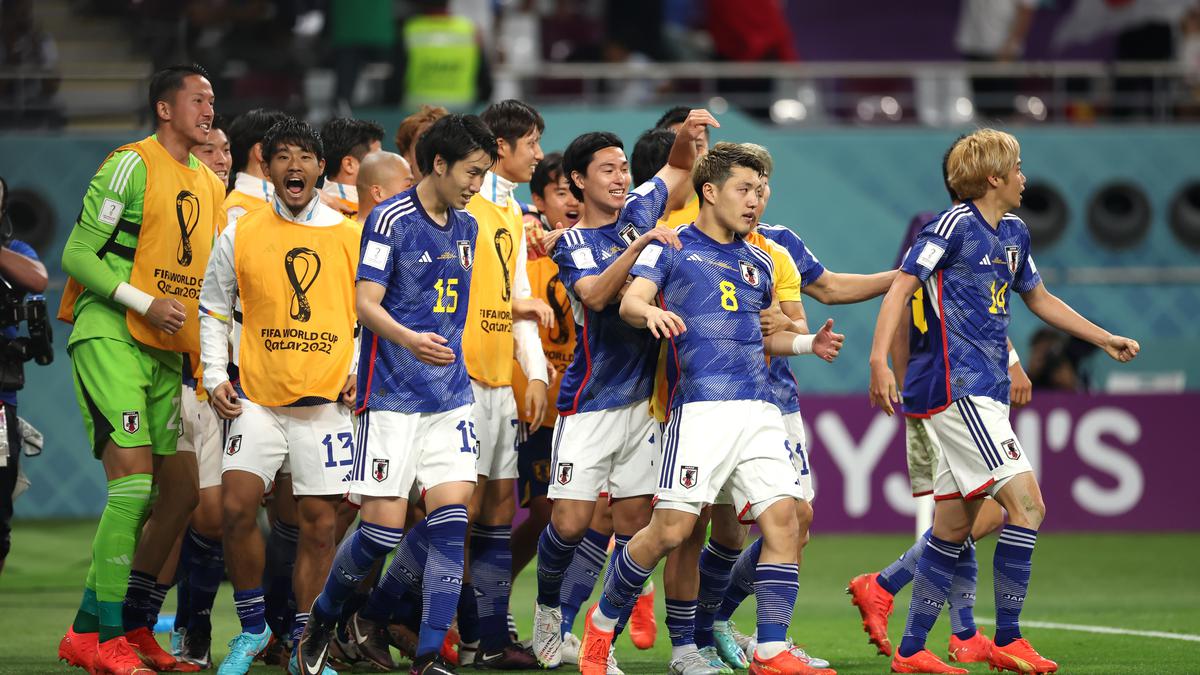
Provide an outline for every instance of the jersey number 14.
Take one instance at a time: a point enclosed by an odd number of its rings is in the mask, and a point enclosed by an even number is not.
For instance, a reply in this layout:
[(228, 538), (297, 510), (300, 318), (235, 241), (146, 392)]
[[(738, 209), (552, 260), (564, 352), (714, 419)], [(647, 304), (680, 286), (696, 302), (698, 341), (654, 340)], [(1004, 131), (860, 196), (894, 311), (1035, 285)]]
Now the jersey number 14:
[(997, 290), (996, 280), (993, 280), (990, 285), (991, 303), (988, 312), (994, 314), (1007, 314), (1006, 302), (1006, 298), (1008, 287), (1008, 282), (1003, 283)]

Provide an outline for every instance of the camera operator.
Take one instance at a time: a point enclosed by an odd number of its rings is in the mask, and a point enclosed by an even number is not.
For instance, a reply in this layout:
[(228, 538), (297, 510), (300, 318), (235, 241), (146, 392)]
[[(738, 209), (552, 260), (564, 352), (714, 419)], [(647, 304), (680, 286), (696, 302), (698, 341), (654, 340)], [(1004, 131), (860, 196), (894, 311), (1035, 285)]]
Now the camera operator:
[[(30, 315), (24, 297), (30, 293), (41, 294), (49, 284), (46, 268), (39, 260), (33, 248), (24, 242), (12, 238), (12, 225), (7, 212), (9, 190), (6, 182), (0, 176), (0, 286), (0, 359), (0, 368), (3, 372), (0, 382), (0, 399), (3, 405), (3, 416), (0, 420), (1, 442), (4, 452), (0, 453), (0, 573), (10, 549), (11, 522), (13, 513), (13, 495), (17, 480), (22, 443), (21, 425), (16, 413), (17, 393), (23, 382), (22, 369), (28, 353), (40, 352), (35, 344), (30, 350), (30, 341), (19, 337), (18, 323)], [(43, 301), (40, 313), (42, 325), (48, 326)], [(44, 347), (49, 348), (49, 338), (46, 334)]]

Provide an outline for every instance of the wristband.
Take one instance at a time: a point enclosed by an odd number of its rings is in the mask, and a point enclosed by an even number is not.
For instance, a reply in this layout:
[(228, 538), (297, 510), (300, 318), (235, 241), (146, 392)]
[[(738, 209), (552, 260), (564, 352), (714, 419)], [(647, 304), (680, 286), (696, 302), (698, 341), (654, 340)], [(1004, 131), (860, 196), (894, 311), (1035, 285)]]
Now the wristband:
[(1010, 349), (1008, 352), (1008, 368), (1011, 368), (1019, 362), (1019, 356), (1018, 352), (1014, 349)]
[(112, 297), (121, 304), (143, 316), (147, 313), (154, 299), (154, 297), (125, 282), (121, 282), (115, 290)]
[(813, 353), (813, 343), (816, 336), (809, 334), (807, 335), (797, 335), (792, 344), (792, 353), (798, 355)]

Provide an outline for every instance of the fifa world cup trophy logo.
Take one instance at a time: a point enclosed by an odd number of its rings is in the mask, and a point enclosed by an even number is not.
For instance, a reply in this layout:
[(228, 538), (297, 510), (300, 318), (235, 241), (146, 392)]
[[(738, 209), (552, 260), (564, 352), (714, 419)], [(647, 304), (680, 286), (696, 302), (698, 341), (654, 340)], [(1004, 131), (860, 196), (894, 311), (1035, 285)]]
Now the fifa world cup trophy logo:
[(198, 224), (200, 215), (200, 203), (197, 196), (185, 190), (178, 193), (176, 200), (176, 212), (178, 224), (180, 231), (180, 242), (177, 248), (177, 262), (184, 267), (189, 267), (193, 259), (193, 252), (191, 242), (191, 236)]
[(292, 249), (286, 254), (284, 264), (288, 280), (293, 290), (289, 306), (289, 313), (292, 319), (302, 322), (310, 321), (312, 310), (306, 294), (320, 274), (321, 262), (316, 252), (308, 248), (298, 247)]
[(510, 276), (507, 261), (509, 257), (514, 251), (514, 245), (512, 236), (508, 229), (504, 228), (499, 228), (494, 236), (494, 244), (503, 273), (504, 277), (504, 287), (502, 295), (502, 300), (506, 302), (511, 300), (511, 287)]

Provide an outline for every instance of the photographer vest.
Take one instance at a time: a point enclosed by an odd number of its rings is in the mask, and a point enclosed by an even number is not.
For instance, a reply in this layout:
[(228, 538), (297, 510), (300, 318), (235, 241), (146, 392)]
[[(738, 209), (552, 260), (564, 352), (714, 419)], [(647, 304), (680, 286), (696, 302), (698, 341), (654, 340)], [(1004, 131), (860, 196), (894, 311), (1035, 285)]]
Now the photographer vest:
[(234, 268), (244, 314), (239, 353), (240, 386), (249, 399), (263, 406), (284, 406), (308, 397), (337, 401), (349, 373), (354, 348), (355, 308), (355, 282), (361, 232), (360, 226), (344, 217), (339, 224), (328, 226), (309, 226), (287, 221), (270, 208), (251, 211), (238, 219), (234, 239)]

